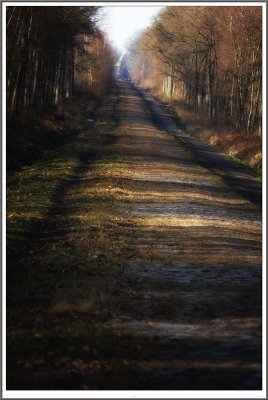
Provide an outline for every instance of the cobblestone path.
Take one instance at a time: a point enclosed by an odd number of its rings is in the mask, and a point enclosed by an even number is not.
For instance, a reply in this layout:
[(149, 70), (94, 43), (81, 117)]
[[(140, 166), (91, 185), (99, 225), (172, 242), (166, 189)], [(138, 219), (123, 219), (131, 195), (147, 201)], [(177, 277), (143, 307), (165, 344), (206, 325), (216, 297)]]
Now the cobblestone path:
[(131, 234), (125, 239), (134, 252), (128, 259), (121, 285), (128, 287), (130, 279), (134, 283), (135, 290), (130, 291), (124, 300), (125, 314), (109, 322), (114, 328), (140, 336), (147, 336), (155, 341), (147, 347), (141, 346), (139, 370), (144, 376), (140, 389), (261, 389), (261, 213), (259, 207), (244, 198), (225, 183), (223, 179), (197, 163), (192, 153), (175, 137), (166, 132), (165, 123), (158, 129), (152, 121), (152, 116), (143, 98), (127, 83), (119, 82), (119, 100), (117, 108), (119, 122), (116, 152), (123, 161), (114, 173), (118, 179), (122, 199), (128, 203), (124, 216), (126, 222), (131, 228)]
[(205, 168), (198, 155), (201, 144), (191, 142), (150, 96), (127, 82), (117, 81), (117, 90), (106, 96), (96, 112), (96, 122), (47, 156), (43, 161), (25, 169), (12, 178), (8, 188), (7, 273), (7, 388), (11, 390), (262, 390), (262, 267), (260, 185), (242, 171), (234, 170), (217, 156), (202, 148), (202, 157), (212, 158), (218, 168)]

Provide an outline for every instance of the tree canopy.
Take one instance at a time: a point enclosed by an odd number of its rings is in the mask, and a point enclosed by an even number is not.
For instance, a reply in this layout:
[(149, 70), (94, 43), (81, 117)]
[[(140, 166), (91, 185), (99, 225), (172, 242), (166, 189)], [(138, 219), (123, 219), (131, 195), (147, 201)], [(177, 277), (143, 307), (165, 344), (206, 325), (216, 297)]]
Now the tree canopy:
[(193, 105), (198, 110), (206, 112), (211, 120), (217, 121), (223, 119), (238, 129), (257, 132), (261, 130), (261, 93), (262, 71), (262, 22), (261, 7), (255, 6), (238, 7), (234, 6), (216, 6), (212, 7), (196, 6), (168, 6), (156, 18), (152, 25), (132, 43), (129, 50), (128, 61), (133, 79), (150, 87), (158, 87), (167, 98), (180, 98)]
[[(59, 104), (64, 98), (72, 98), (76, 87), (81, 86), (84, 74), (88, 74), (89, 82), (93, 84), (96, 80), (97, 75), (101, 72), (107, 74), (107, 66), (111, 67), (110, 57), (111, 53), (103, 35), (98, 29), (96, 23), (99, 17), (99, 7), (93, 6), (14, 6), (7, 8), (7, 108), (9, 115), (21, 113), (33, 108), (42, 111), (46, 110), (52, 105)], [(106, 68), (99, 68), (99, 58), (106, 58)], [(102, 81), (106, 81), (105, 75)]]

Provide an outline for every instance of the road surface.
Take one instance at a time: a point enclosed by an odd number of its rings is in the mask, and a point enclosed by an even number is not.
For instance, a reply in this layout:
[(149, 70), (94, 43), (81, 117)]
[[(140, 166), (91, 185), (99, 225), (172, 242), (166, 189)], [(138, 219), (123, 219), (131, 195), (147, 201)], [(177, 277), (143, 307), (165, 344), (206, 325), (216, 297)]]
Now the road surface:
[[(146, 378), (142, 388), (179, 389), (260, 389), (261, 381), (261, 217), (260, 207), (252, 202), (235, 190), (235, 186), (229, 186), (227, 177), (238, 173), (228, 165), (223, 176), (207, 169), (199, 163), (191, 151), (191, 143), (185, 143), (185, 136), (164, 113), (149, 95), (133, 88), (130, 84), (120, 81), (118, 85), (120, 98), (117, 107), (119, 123), (116, 151), (125, 161), (118, 174), (125, 184), (122, 188), (130, 199), (124, 218), (133, 226), (132, 234), (127, 240), (135, 249), (135, 257), (127, 261), (125, 283), (134, 278), (139, 289), (138, 294), (131, 295), (124, 301), (136, 310), (130, 316), (108, 322), (116, 328), (142, 336), (155, 337), (156, 343), (150, 348), (142, 348), (140, 367)], [(241, 179), (247, 179), (258, 190), (258, 184), (240, 174)]]
[(117, 93), (106, 97), (99, 109), (96, 124), (53, 153), (50, 157), (22, 171), (8, 190), (8, 234), (7, 331), (8, 335), (7, 364), (8, 389), (78, 390), (260, 390), (262, 368), (262, 268), (260, 184), (207, 147), (185, 135), (150, 96), (128, 82), (117, 81)]

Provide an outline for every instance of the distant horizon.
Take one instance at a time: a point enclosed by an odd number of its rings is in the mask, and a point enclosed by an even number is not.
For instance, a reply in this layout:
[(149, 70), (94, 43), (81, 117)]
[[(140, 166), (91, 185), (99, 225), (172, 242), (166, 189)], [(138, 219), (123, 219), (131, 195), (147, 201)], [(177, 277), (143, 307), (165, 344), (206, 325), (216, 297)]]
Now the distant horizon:
[(118, 6), (103, 6), (103, 18), (100, 24), (101, 28), (106, 32), (111, 43), (120, 53), (121, 55), (125, 53), (127, 49), (127, 42), (137, 33), (150, 25), (154, 17), (158, 14), (160, 10), (164, 8), (163, 6), (135, 6), (122, 5)]

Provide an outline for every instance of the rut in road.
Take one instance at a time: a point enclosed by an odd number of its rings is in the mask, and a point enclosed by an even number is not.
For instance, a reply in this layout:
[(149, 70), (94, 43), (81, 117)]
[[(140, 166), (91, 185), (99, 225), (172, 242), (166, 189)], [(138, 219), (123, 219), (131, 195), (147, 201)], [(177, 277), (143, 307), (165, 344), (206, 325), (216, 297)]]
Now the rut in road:
[(261, 214), (258, 207), (241, 196), (224, 183), (223, 179), (198, 164), (191, 152), (178, 140), (166, 132), (164, 126), (158, 130), (152, 121), (152, 116), (144, 100), (128, 83), (118, 81), (119, 99), (117, 110), (119, 125), (117, 129), (118, 139), (113, 148), (123, 161), (113, 173), (118, 180), (122, 198), (128, 205), (124, 215), (126, 224), (131, 228), (131, 233), (125, 240), (133, 252), (126, 261), (126, 266), (120, 285), (130, 288), (128, 296), (124, 300), (125, 314), (109, 322), (107, 326), (142, 337), (148, 337), (154, 341), (151, 346), (142, 346), (137, 356), (139, 374), (144, 377), (135, 388), (132, 383), (131, 389), (261, 389)]

